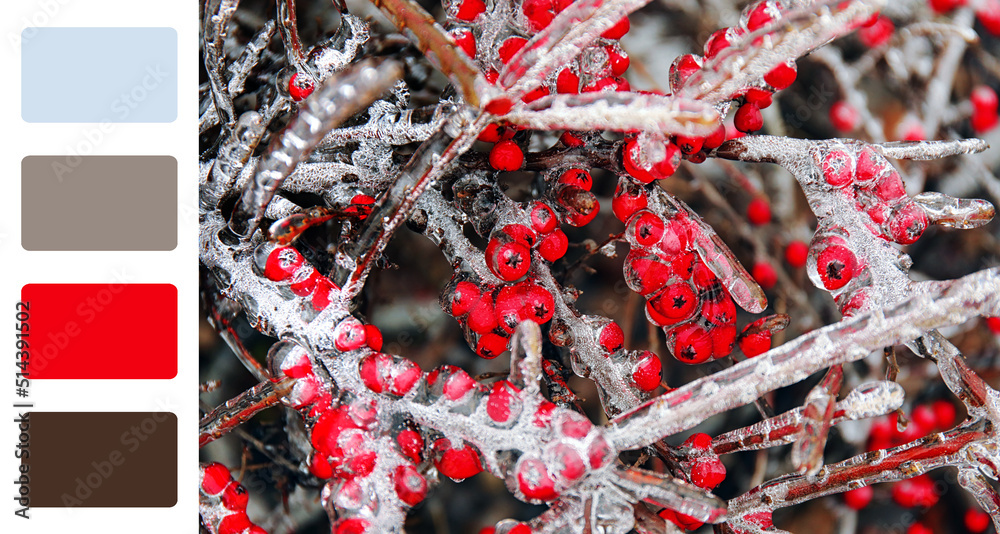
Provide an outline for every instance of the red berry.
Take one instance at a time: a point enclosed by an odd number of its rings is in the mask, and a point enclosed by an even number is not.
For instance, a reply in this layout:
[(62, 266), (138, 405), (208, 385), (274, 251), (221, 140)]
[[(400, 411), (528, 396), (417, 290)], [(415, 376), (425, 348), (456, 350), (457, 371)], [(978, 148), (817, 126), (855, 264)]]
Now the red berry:
[(941, 14), (946, 13), (964, 4), (966, 0), (928, 0), (929, 5), (935, 13)]
[(681, 152), (679, 147), (673, 143), (668, 142), (664, 145), (665, 149), (665, 158), (656, 164), (656, 170), (661, 176), (663, 178), (669, 177), (675, 173), (681, 161)]
[(411, 464), (403, 464), (396, 468), (393, 474), (393, 478), (394, 488), (397, 495), (404, 503), (410, 506), (414, 506), (420, 502), (425, 498), (427, 490), (427, 485), (426, 481)]
[(973, 90), (970, 98), (973, 108), (971, 119), (972, 126), (976, 133), (983, 133), (992, 129), (998, 124), (998, 97), (995, 91), (988, 86), (982, 85), (978, 85)]
[(848, 491), (843, 494), (845, 504), (849, 507), (855, 510), (860, 510), (865, 508), (872, 501), (874, 493), (872, 486), (864, 486), (859, 488)]
[(407, 359), (402, 359), (394, 364), (392, 371), (392, 381), (389, 386), (389, 393), (398, 396), (403, 396), (411, 390), (423, 374), (419, 366)]
[(744, 96), (745, 101), (757, 105), (760, 109), (764, 109), (768, 107), (773, 103), (772, 92), (762, 88), (753, 87), (749, 88)]
[(307, 75), (300, 75), (300, 73), (296, 73), (291, 76), (288, 85), (288, 91), (293, 100), (297, 102), (305, 99), (315, 90), (315, 81)]
[(878, 16), (877, 20), (871, 26), (863, 27), (858, 30), (858, 36), (863, 45), (868, 48), (876, 48), (885, 44), (890, 40), (895, 29), (894, 23), (889, 18), (882, 16)]
[(742, 352), (749, 358), (754, 357), (768, 351), (771, 347), (771, 338), (772, 336), (770, 331), (764, 331), (753, 334), (747, 335), (740, 338), (738, 343)]
[(498, 143), (492, 148), (489, 154), (489, 162), (494, 169), (502, 171), (515, 171), (521, 168), (524, 161), (524, 156), (520, 147), (514, 141), (506, 140)]
[(383, 337), (381, 331), (374, 325), (364, 325), (367, 346), (374, 351), (377, 351), (381, 350), (383, 343)]
[(458, 28), (451, 30), (450, 35), (460, 49), (464, 51), (469, 58), (476, 58), (476, 43), (474, 34), (469, 29), (463, 28)]
[(665, 509), (661, 510), (658, 515), (662, 518), (673, 523), (682, 529), (692, 531), (699, 529), (704, 523), (695, 519), (690, 516), (682, 514), (666, 507)]
[(993, 334), (1000, 334), (1000, 317), (987, 317), (985, 321), (986, 321), (987, 326)]
[(404, 429), (397, 434), (396, 438), (397, 444), (401, 452), (415, 463), (420, 463), (422, 460), (422, 453), (424, 445), (423, 439), (419, 433), (414, 430), (408, 429)]
[(623, 17), (613, 26), (601, 34), (601, 37), (606, 39), (617, 40), (624, 36), (630, 29), (630, 22), (628, 17)]
[(327, 278), (318, 275), (314, 283), (315, 287), (312, 292), (311, 304), (315, 311), (323, 311), (330, 303), (330, 295), (332, 291), (340, 289)]
[(692, 449), (699, 451), (706, 451), (710, 450), (712, 440), (711, 436), (705, 433), (693, 433), (688, 439), (684, 441), (683, 445)]
[(526, 38), (515, 36), (507, 38), (500, 46), (497, 53), (502, 63), (506, 64), (528, 43)]
[(568, 67), (559, 73), (556, 80), (556, 89), (557, 93), (572, 94), (578, 93), (580, 89), (580, 80), (579, 76), (575, 74)]
[(986, 30), (995, 36), (1000, 36), (1000, 1), (994, 0), (985, 0), (978, 5), (976, 12), (976, 17)]
[(529, 216), (531, 225), (533, 230), (540, 234), (547, 234), (553, 231), (557, 226), (559, 221), (550, 207), (544, 203), (540, 202), (536, 202), (532, 207)]
[(628, 56), (620, 46), (610, 45), (605, 47), (605, 49), (608, 55), (609, 64), (613, 76), (622, 76), (628, 68), (630, 64), (630, 60)]
[(495, 306), (491, 296), (487, 293), (483, 293), (473, 306), (469, 312), (467, 323), (470, 329), (474, 332), (483, 334), (491, 331), (498, 327), (498, 320), (495, 311)]
[(266, 262), (264, 272), (265, 277), (273, 281), (283, 281), (292, 277), (295, 273), (304, 263), (304, 258), (295, 248), (288, 246), (282, 246), (274, 249), (269, 253)]
[(628, 226), (628, 238), (640, 247), (650, 247), (660, 242), (663, 236), (665, 227), (664, 222), (659, 216), (652, 212), (647, 210), (642, 210), (631, 217)]
[(479, 299), (480, 295), (479, 287), (472, 283), (467, 281), (462, 281), (457, 284), (450, 298), (450, 314), (455, 317), (460, 317), (468, 313)]
[(829, 119), (833, 127), (838, 131), (844, 133), (852, 132), (857, 127), (860, 122), (860, 114), (851, 105), (841, 99), (832, 104), (829, 113)]
[(708, 37), (704, 45), (704, 58), (707, 60), (713, 58), (722, 50), (730, 46), (731, 42), (730, 38), (731, 34), (728, 28), (724, 28), (716, 31)]
[(698, 299), (688, 282), (677, 282), (670, 285), (651, 299), (649, 303), (653, 309), (667, 319), (666, 323), (661, 323), (660, 326), (679, 323), (691, 317), (698, 303)]
[(516, 280), (524, 276), (530, 268), (531, 263), (530, 250), (521, 243), (516, 241), (492, 238), (486, 251), (486, 259), (487, 265), (494, 274), (503, 280), (510, 281)]
[(624, 341), (624, 334), (620, 326), (612, 320), (600, 330), (598, 341), (605, 352), (611, 354), (621, 349)]
[(641, 390), (649, 393), (659, 387), (661, 380), (661, 372), (662, 364), (659, 358), (655, 353), (648, 351), (643, 351), (638, 362), (633, 369), (631, 377), (635, 385)]
[(241, 484), (235, 482), (226, 487), (223, 493), (221, 501), (224, 507), (230, 510), (237, 511), (245, 511), (248, 503), (249, 495)]
[(915, 202), (908, 201), (894, 209), (889, 221), (889, 225), (890, 235), (895, 242), (901, 244), (911, 244), (917, 241), (928, 225), (928, 220), (927, 215), (923, 208)]
[(575, 227), (584, 226), (593, 220), (599, 212), (600, 205), (598, 200), (593, 193), (572, 185), (562, 185), (556, 192), (556, 200), (563, 210), (564, 222)]
[(703, 144), (703, 148), (711, 150), (719, 147), (726, 139), (727, 133), (724, 125), (720, 124), (716, 130), (706, 138)]
[(229, 469), (225, 465), (215, 462), (204, 467), (202, 477), (201, 488), (206, 494), (214, 496), (222, 492), (229, 484), (232, 479)]
[(771, 210), (767, 201), (761, 198), (754, 198), (749, 202), (747, 209), (747, 216), (750, 223), (758, 226), (768, 224), (771, 220)]
[(321, 479), (330, 479), (335, 475), (332, 467), (324, 454), (318, 453), (314, 453), (310, 459), (309, 469), (311, 474)]
[(935, 427), (939, 429), (949, 429), (955, 424), (956, 418), (956, 410), (953, 404), (946, 400), (941, 399), (933, 402), (931, 408), (934, 414)]
[(964, 519), (965, 526), (970, 532), (978, 534), (986, 531), (991, 521), (989, 515), (980, 510), (970, 508), (965, 514)]
[(366, 534), (370, 526), (369, 521), (361, 518), (346, 518), (344, 519), (340, 519), (331, 525), (331, 530), (332, 534)]
[(526, 284), (524, 303), (521, 313), (521, 318), (533, 321), (539, 324), (543, 324), (549, 321), (552, 317), (554, 313), (555, 304), (553, 295), (546, 289), (534, 283)]
[(454, 372), (449, 375), (445, 379), (442, 392), (446, 398), (452, 401), (457, 401), (464, 397), (468, 392), (474, 389), (478, 383), (463, 370), (459, 368), (453, 368)]
[(510, 224), (505, 226), (500, 230), (516, 242), (517, 242), (528, 248), (532, 248), (537, 240), (537, 235), (532, 229), (525, 225), (521, 224)]
[(775, 19), (772, 13), (778, 9), (773, 2), (761, 1), (755, 5), (747, 15), (746, 26), (748, 30), (753, 31), (763, 27)]
[(534, 31), (538, 31), (543, 29), (550, 24), (554, 16), (553, 10), (555, 5), (552, 0), (524, 0), (521, 6), (522, 12), (528, 24), (528, 29)]
[(817, 261), (817, 270), (821, 281), (826, 289), (831, 290), (839, 289), (847, 284), (854, 276), (857, 265), (856, 258), (853, 252), (844, 245), (831, 245), (820, 252)]
[(875, 153), (871, 147), (866, 147), (859, 152), (857, 157), (855, 177), (858, 182), (865, 184), (874, 181), (874, 179), (880, 176), (889, 164), (882, 157)]
[(732, 353), (736, 341), (737, 333), (735, 324), (716, 326), (710, 329), (709, 334), (713, 342), (713, 358), (721, 358), (727, 356)]
[(841, 188), (851, 183), (854, 175), (854, 160), (846, 151), (840, 150), (831, 150), (824, 158), (822, 166), (823, 175), (827, 183), (834, 187)]
[(797, 74), (797, 66), (794, 60), (789, 60), (776, 66), (764, 76), (764, 81), (773, 87), (777, 90), (785, 89), (795, 81)]
[(555, 489), (555, 483), (549, 473), (543, 461), (537, 458), (522, 458), (518, 463), (515, 469), (517, 474), (518, 490), (530, 501), (546, 501), (554, 499), (559, 495)]
[(561, 229), (556, 229), (544, 237), (539, 244), (538, 250), (543, 259), (550, 262), (558, 260), (564, 256), (568, 248), (568, 239), (565, 233)]
[(569, 184), (574, 185), (589, 192), (593, 185), (593, 179), (589, 172), (583, 169), (569, 169), (562, 174), (559, 179), (559, 183)]
[(717, 456), (713, 456), (696, 460), (691, 468), (691, 482), (700, 487), (711, 490), (718, 486), (725, 478), (726, 474), (726, 470), (724, 466)]
[(387, 388), (388, 377), (393, 361), (392, 357), (386, 354), (378, 353), (366, 355), (359, 363), (359, 375), (364, 385), (373, 392), (377, 393), (381, 393)]
[(680, 148), (681, 152), (685, 154), (691, 154), (699, 152), (702, 148), (705, 138), (703, 137), (695, 137), (677, 136), (675, 140), (676, 145)]
[(364, 326), (356, 319), (352, 317), (348, 317), (340, 322), (335, 328), (334, 333), (335, 346), (341, 351), (350, 351), (364, 346), (366, 342), (366, 334)]
[(690, 54), (680, 56), (674, 60), (669, 71), (672, 89), (676, 91), (695, 73), (701, 70), (703, 64), (702, 57)]
[(761, 261), (754, 264), (751, 271), (751, 275), (755, 280), (763, 289), (768, 290), (772, 289), (777, 284), (777, 274), (773, 266), (769, 263), (765, 261)]
[(734, 124), (737, 130), (746, 133), (751, 133), (761, 129), (763, 125), (763, 118), (759, 108), (755, 104), (749, 103), (744, 103), (736, 112), (734, 119)]
[(484, 359), (491, 359), (495, 358), (507, 350), (508, 339), (495, 333), (485, 333), (479, 339), (476, 348), (476, 353)]
[(675, 337), (673, 352), (674, 357), (683, 363), (696, 364), (705, 362), (712, 356), (713, 346), (711, 338), (707, 332), (699, 326), (691, 324), (687, 324), (671, 329), (670, 334)]
[(455, 16), (459, 20), (467, 22), (471, 22), (479, 15), (485, 12), (486, 6), (483, 0), (460, 0)]
[(640, 189), (636, 188), (624, 187), (619, 184), (612, 202), (612, 210), (617, 218), (623, 222), (627, 222), (634, 213), (646, 207), (648, 203), (645, 193)]
[(626, 257), (624, 271), (626, 282), (631, 289), (643, 295), (649, 295), (663, 288), (673, 275), (672, 267), (655, 256), (647, 256), (632, 250)]
[(219, 524), (217, 531), (218, 534), (240, 534), (253, 526), (246, 513), (241, 511), (230, 514), (224, 517)]
[(456, 480), (462, 480), (478, 474), (482, 469), (478, 454), (470, 445), (466, 444), (460, 448), (454, 448), (447, 438), (442, 438), (435, 442), (435, 448), (439, 453), (434, 463), (439, 472), (444, 475)]
[(792, 268), (801, 268), (805, 266), (808, 255), (808, 246), (802, 241), (795, 240), (788, 243), (785, 250), (785, 260)]

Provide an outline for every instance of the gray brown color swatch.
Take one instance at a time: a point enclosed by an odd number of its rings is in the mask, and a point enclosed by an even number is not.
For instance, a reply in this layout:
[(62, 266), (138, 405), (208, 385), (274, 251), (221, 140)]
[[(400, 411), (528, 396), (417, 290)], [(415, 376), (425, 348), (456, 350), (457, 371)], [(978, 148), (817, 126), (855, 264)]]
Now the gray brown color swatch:
[(174, 158), (167, 156), (64, 156), (30, 156), (22, 159), (21, 222), (21, 244), (24, 249), (34, 251), (173, 250), (177, 243), (177, 164)]
[(21, 463), (28, 466), (30, 507), (171, 507), (177, 503), (177, 420), (174, 414), (167, 412), (33, 412), (28, 415), (29, 455)]

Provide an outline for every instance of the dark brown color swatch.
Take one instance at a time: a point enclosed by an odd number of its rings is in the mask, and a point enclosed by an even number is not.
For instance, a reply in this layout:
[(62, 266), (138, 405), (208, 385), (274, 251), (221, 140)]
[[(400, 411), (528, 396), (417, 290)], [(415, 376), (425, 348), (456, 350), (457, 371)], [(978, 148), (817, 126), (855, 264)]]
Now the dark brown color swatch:
[(22, 159), (21, 222), (21, 245), (26, 250), (92, 251), (103, 250), (173, 250), (177, 243), (177, 163), (173, 157), (164, 156), (30, 156)]
[(172, 507), (177, 500), (177, 420), (174, 414), (167, 412), (32, 412), (29, 416), (29, 456), (21, 461), (28, 466), (30, 507)]

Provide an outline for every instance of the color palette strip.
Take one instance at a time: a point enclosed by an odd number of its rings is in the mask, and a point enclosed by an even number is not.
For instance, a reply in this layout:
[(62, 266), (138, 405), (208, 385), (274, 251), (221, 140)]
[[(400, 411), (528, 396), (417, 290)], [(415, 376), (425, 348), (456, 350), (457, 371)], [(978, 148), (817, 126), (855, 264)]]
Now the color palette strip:
[(29, 284), (22, 287), (21, 300), (29, 306), (32, 353), (27, 369), (30, 379), (170, 379), (177, 374), (177, 289), (171, 284)]
[(27, 28), (21, 34), (21, 116), (27, 122), (110, 123), (173, 122), (177, 116), (177, 32), (171, 28), (56, 28)]
[(22, 456), (20, 485), (26, 486), (31, 507), (171, 507), (177, 503), (177, 417), (170, 412), (31, 412), (20, 415), (19, 425), (28, 429), (27, 454)]
[(22, 159), (22, 190), (21, 241), (23, 249), (42, 251), (107, 251), (173, 250), (177, 244), (177, 161), (171, 156), (30, 156)]

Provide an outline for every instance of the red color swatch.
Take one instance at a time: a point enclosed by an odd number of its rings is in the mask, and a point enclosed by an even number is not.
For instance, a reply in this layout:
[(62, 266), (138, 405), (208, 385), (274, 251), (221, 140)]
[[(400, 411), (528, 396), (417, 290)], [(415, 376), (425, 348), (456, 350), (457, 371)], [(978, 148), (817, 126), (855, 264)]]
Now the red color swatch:
[(29, 284), (22, 287), (21, 298), (28, 306), (29, 357), (28, 370), (30, 379), (172, 379), (177, 373), (177, 289), (169, 284), (119, 284)]

